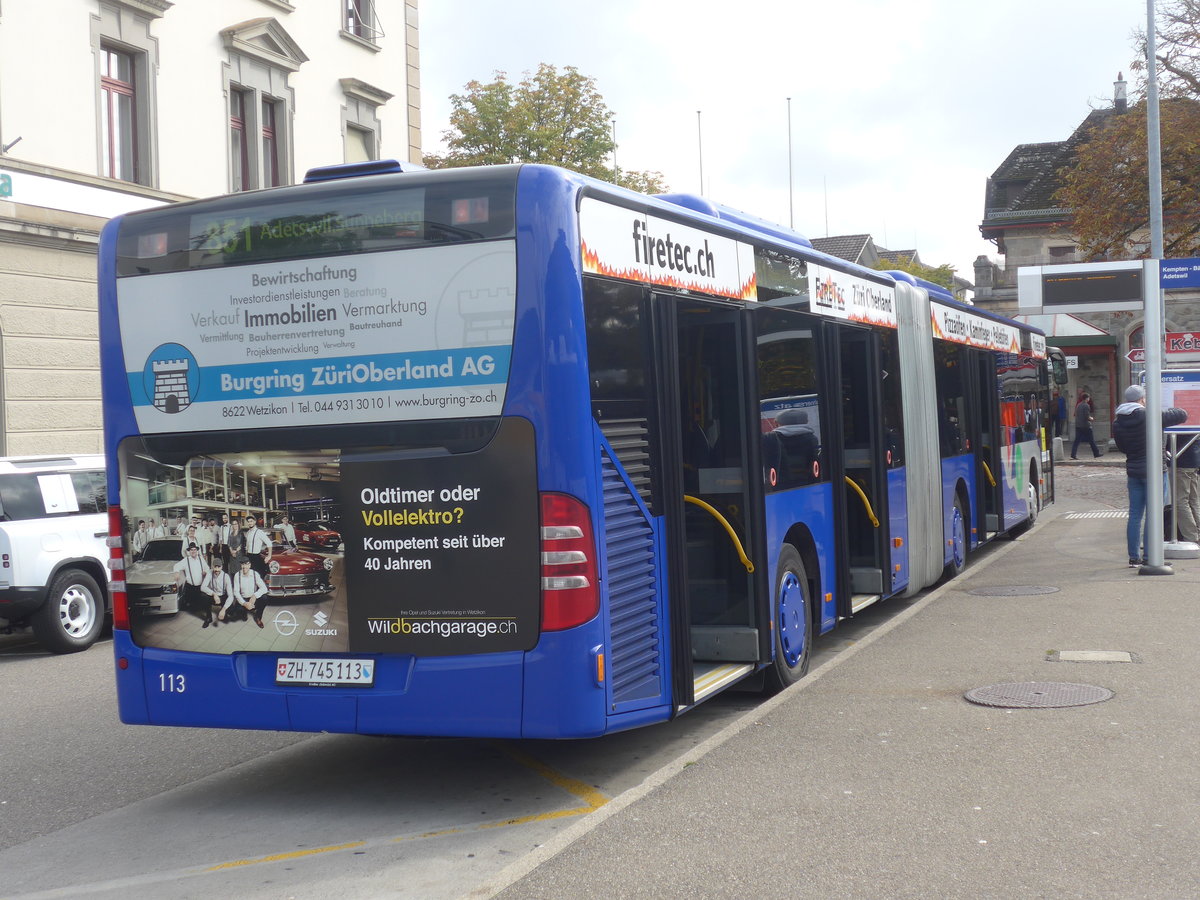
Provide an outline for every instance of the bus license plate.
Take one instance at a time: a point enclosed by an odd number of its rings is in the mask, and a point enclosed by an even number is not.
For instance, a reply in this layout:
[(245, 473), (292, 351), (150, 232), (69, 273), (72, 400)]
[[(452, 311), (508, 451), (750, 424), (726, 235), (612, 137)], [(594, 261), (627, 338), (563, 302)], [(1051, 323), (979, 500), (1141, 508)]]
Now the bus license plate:
[(279, 658), (277, 664), (275, 680), (277, 684), (296, 684), (312, 686), (372, 686), (374, 677), (374, 660), (358, 659)]

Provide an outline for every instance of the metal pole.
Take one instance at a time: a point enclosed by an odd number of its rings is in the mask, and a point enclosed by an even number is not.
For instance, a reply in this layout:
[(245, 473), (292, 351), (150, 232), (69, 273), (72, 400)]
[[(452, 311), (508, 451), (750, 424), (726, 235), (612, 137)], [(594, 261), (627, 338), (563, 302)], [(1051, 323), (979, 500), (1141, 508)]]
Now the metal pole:
[(789, 210), (789, 227), (794, 229), (794, 208), (793, 185), (793, 164), (792, 141), (791, 108), (791, 98), (787, 97), (788, 152)]
[(702, 142), (701, 119), (701, 111), (697, 110), (698, 147), (699, 159), (700, 187), (700, 194), (703, 195), (704, 191), (703, 161)]
[(1163, 479), (1159, 474), (1162, 464), (1162, 420), (1161, 362), (1163, 342), (1163, 293), (1161, 288), (1160, 263), (1164, 253), (1161, 174), (1161, 140), (1159, 132), (1159, 103), (1156, 72), (1156, 29), (1154, 0), (1147, 0), (1147, 70), (1148, 76), (1147, 117), (1151, 259), (1144, 261), (1143, 276), (1145, 351), (1146, 424), (1147, 524), (1145, 533), (1148, 545), (1143, 549), (1148, 563), (1140, 568), (1139, 574), (1173, 574), (1173, 570), (1164, 564), (1163, 529)]

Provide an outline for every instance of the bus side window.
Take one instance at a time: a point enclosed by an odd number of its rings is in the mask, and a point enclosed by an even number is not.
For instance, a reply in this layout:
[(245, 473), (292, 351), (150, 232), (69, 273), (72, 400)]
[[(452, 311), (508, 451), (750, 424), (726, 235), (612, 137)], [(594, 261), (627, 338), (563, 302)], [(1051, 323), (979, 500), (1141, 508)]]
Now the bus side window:
[(818, 347), (810, 319), (805, 315), (781, 309), (757, 310), (759, 395), (764, 484), (768, 493), (826, 480), (822, 456), (822, 426), (818, 396)]

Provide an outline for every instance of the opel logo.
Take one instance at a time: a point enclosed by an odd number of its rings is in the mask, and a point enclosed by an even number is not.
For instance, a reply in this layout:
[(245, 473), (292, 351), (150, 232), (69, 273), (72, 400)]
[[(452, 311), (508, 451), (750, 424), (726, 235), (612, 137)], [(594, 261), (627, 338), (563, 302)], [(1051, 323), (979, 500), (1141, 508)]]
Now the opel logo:
[(293, 613), (288, 610), (281, 610), (275, 616), (273, 620), (274, 627), (281, 636), (289, 636), (293, 634), (298, 627), (298, 622)]

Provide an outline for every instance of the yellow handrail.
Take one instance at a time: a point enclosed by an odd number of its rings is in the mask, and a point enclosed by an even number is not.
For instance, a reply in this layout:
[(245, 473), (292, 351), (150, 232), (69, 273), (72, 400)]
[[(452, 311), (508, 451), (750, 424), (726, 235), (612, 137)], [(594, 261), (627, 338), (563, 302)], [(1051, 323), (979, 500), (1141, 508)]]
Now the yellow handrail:
[(996, 483), (995, 479), (985, 460), (980, 460), (991, 487), (995, 487)]
[(688, 495), (684, 495), (684, 500), (700, 507), (709, 513), (721, 523), (733, 542), (742, 563), (746, 569), (747, 573), (754, 573), (754, 566), (752, 561), (748, 558), (738, 537), (730, 524), (724, 516), (708, 503), (698, 498)]
[(845, 476), (845, 481), (858, 495), (862, 501), (869, 519), (874, 527), (878, 528), (880, 524), (874, 513), (869, 500), (861, 487), (848, 476)]

